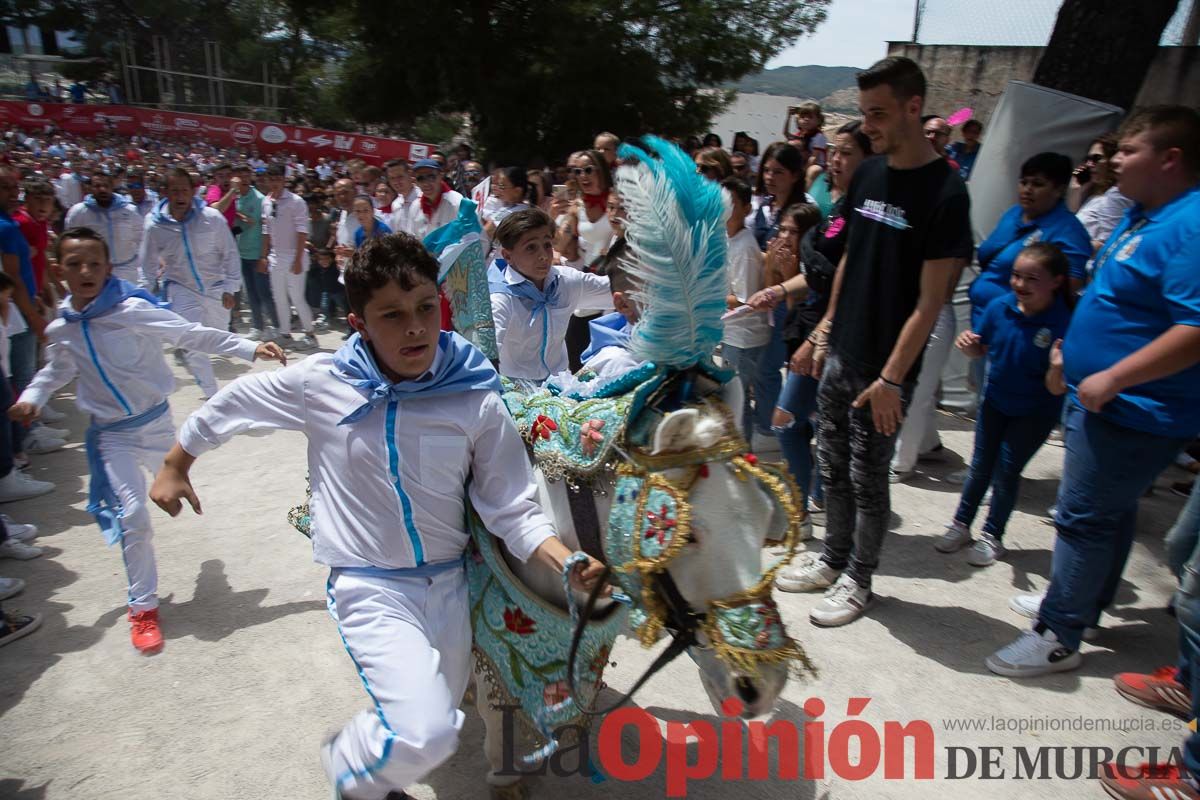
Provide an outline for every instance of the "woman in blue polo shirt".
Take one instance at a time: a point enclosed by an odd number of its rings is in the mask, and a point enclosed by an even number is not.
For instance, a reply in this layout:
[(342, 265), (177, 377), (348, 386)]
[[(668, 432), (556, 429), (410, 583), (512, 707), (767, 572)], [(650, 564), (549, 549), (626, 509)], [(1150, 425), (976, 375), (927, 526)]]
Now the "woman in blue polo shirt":
[(1067, 156), (1050, 152), (1034, 155), (1022, 165), (1018, 187), (1018, 202), (1003, 215), (996, 227), (978, 248), (979, 275), (969, 288), (973, 329), (978, 330), (984, 311), (995, 298), (1010, 295), (1010, 276), (1015, 260), (1024, 247), (1039, 242), (1055, 243), (1066, 257), (1069, 265), (1069, 289), (1075, 293), (1083, 287), (1086, 276), (1086, 265), (1092, 254), (1091, 240), (1086, 228), (1065, 205), (1064, 198), (1072, 174), (1073, 164)]
[(966, 561), (975, 566), (988, 566), (1006, 553), (1001, 540), (1016, 499), (1022, 470), (1048, 436), (1060, 417), (1066, 386), (1061, 377), (1061, 339), (1065, 334), (1071, 317), (1071, 293), (1067, 287), (1069, 260), (1057, 245), (1042, 241), (1021, 249), (1012, 268), (1009, 293), (989, 303), (974, 331), (963, 331), (956, 344), (970, 358), (988, 357), (990, 366), (983, 402), (978, 412), (973, 458), (955, 517), (934, 545), (940, 552), (951, 553), (971, 543), (970, 527), (989, 484), (993, 486), (993, 498), (982, 536), (969, 553)]

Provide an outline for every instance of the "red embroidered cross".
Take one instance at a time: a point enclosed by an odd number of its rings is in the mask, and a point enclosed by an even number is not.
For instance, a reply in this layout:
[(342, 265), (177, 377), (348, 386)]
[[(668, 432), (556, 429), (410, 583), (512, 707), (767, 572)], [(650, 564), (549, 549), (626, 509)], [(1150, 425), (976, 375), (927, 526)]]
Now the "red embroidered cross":
[(656, 538), (661, 547), (665, 544), (665, 535), (677, 526), (677, 522), (669, 517), (669, 512), (667, 506), (663, 504), (659, 513), (651, 511), (646, 511), (646, 516), (650, 524), (649, 528), (644, 535), (645, 539)]

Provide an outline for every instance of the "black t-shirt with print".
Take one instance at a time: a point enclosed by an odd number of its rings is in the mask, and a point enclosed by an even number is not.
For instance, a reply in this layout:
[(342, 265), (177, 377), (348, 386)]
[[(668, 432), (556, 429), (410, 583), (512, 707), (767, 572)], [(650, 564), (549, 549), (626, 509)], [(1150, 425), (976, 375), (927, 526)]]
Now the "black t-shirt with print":
[[(902, 328), (918, 303), (923, 262), (951, 258), (969, 259), (973, 248), (967, 188), (960, 176), (941, 158), (914, 169), (890, 169), (884, 156), (875, 156), (862, 163), (856, 171), (844, 201), (843, 212), (847, 225), (847, 259), (830, 339), (830, 347), (849, 367), (868, 376), (878, 375), (891, 355)], [(919, 356), (904, 380), (915, 381), (921, 363)]]

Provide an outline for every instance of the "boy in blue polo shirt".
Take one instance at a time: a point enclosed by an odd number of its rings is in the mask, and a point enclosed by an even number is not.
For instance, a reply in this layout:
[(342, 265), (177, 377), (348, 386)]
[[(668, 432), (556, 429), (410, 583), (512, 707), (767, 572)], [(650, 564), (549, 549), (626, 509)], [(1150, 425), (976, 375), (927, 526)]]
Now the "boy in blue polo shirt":
[[(1084, 629), (1096, 625), (1101, 611), (1112, 601), (1134, 538), (1137, 502), (1155, 478), (1200, 430), (1200, 229), (1200, 113), (1182, 106), (1159, 106), (1136, 113), (1121, 127), (1119, 151), (1114, 160), (1121, 192), (1135, 201), (1097, 258), (1094, 283), (1081, 299), (1063, 347), (1064, 371), (1070, 397), (1065, 426), (1066, 455), (1055, 520), (1057, 531), (1050, 586), (1044, 598), (1015, 598), (1012, 607), (1037, 617), (1035, 626), (985, 661), (990, 671), (1012, 677), (1027, 677), (1076, 668), (1081, 662), (1078, 650)], [(1200, 631), (1200, 602), (1189, 595), (1177, 603), (1180, 623)]]

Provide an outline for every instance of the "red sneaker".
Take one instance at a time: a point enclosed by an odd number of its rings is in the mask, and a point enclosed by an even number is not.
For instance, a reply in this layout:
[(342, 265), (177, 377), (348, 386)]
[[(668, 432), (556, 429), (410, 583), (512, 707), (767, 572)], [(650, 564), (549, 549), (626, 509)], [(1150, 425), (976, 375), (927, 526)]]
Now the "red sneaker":
[(1114, 687), (1121, 696), (1139, 705), (1171, 714), (1185, 721), (1190, 721), (1193, 717), (1191, 712), (1192, 702), (1190, 691), (1177, 680), (1177, 668), (1168, 666), (1157, 669), (1152, 674), (1122, 673), (1114, 677)]
[(1123, 769), (1129, 777), (1122, 776), (1114, 764), (1108, 764), (1103, 775), (1099, 779), (1102, 786), (1111, 796), (1120, 800), (1200, 800), (1200, 796), (1193, 784), (1184, 778), (1175, 765), (1143, 764), (1138, 767), (1129, 766)]
[(129, 611), (129, 619), (131, 626), (131, 640), (134, 647), (144, 654), (148, 655), (161, 651), (163, 644), (163, 638), (158, 620), (158, 610), (156, 608), (137, 613)]

